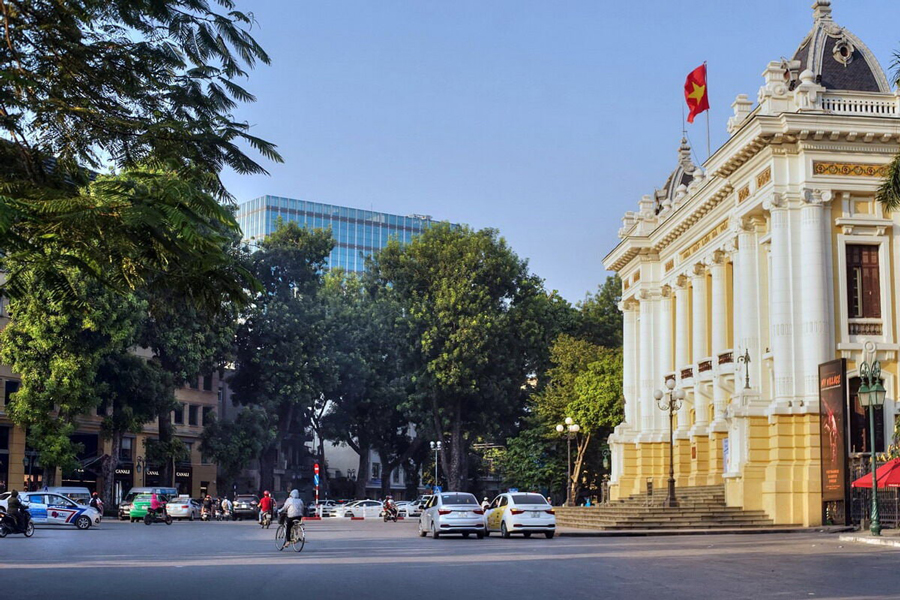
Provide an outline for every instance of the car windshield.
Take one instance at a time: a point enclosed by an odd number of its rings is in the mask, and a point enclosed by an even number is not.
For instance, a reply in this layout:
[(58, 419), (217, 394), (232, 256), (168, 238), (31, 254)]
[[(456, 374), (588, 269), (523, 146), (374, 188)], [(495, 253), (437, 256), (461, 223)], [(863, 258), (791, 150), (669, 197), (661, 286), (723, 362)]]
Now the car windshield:
[(256, 497), (252, 496), (238, 496), (235, 501), (248, 502), (256, 501)]
[(544, 505), (548, 504), (546, 498), (539, 494), (529, 493), (523, 494), (514, 494), (511, 496), (514, 503), (518, 505), (521, 504), (535, 504)]
[(445, 494), (441, 496), (443, 504), (462, 505), (478, 505), (478, 503), (474, 496), (470, 494)]

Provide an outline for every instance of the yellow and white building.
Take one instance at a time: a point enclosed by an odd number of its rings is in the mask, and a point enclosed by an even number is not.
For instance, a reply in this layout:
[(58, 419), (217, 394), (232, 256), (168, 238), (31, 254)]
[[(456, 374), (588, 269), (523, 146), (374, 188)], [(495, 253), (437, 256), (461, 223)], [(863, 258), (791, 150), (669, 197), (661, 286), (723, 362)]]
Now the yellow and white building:
[[(897, 406), (898, 317), (893, 296), (900, 267), (900, 221), (874, 201), (888, 164), (900, 149), (900, 96), (893, 92), (881, 65), (861, 40), (834, 22), (829, 0), (818, 0), (813, 6), (814, 26), (791, 58), (768, 63), (755, 105), (744, 94), (737, 97), (728, 123), (729, 139), (700, 168), (692, 163), (690, 148), (682, 141), (678, 165), (661, 190), (640, 200), (637, 211), (625, 213), (617, 247), (604, 259), (605, 268), (618, 272), (623, 282), (625, 419), (611, 437), (613, 498), (643, 491), (649, 477), (659, 490), (668, 478), (668, 414), (658, 408), (653, 393), (672, 377), (687, 395), (675, 426), (675, 475), (679, 486), (725, 484), (728, 505), (765, 510), (776, 524), (816, 525), (822, 522), (819, 425), (818, 364), (846, 357), (851, 395), (850, 453), (868, 452), (854, 406), (857, 370), (866, 341), (876, 342), (888, 394), (878, 434), (889, 442)], [(747, 366), (737, 358), (749, 354)]]

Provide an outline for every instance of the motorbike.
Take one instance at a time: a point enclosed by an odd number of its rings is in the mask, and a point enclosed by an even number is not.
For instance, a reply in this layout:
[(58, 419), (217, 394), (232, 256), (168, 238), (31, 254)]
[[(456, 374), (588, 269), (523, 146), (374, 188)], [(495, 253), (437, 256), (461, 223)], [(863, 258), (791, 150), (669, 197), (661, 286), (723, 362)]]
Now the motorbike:
[(34, 525), (28, 510), (23, 510), (20, 516), (19, 522), (5, 512), (0, 511), (0, 538), (4, 538), (9, 534), (22, 534), (26, 537), (31, 537), (34, 533)]
[(153, 523), (164, 523), (168, 525), (172, 524), (173, 520), (164, 509), (157, 511), (148, 511), (143, 520), (145, 525), (150, 525)]
[(200, 517), (201, 521), (209, 521), (211, 517), (210, 516), (210, 510), (206, 508), (202, 508), (201, 511), (201, 515)]
[(392, 505), (384, 509), (383, 514), (384, 522), (392, 521), (397, 522), (399, 514), (399, 511), (395, 505)]
[(264, 512), (261, 524), (261, 528), (266, 528), (267, 530), (270, 526), (272, 521), (272, 515), (270, 511)]

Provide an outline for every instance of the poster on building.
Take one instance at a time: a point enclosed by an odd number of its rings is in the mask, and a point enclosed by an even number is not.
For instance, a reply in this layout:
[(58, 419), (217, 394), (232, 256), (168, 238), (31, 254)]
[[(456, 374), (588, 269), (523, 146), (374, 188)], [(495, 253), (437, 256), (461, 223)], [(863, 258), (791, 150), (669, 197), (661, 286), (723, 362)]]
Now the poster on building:
[(839, 359), (819, 365), (820, 426), (821, 446), (821, 469), (823, 502), (842, 501), (846, 500), (847, 483), (846, 414), (845, 410), (847, 393), (845, 359)]

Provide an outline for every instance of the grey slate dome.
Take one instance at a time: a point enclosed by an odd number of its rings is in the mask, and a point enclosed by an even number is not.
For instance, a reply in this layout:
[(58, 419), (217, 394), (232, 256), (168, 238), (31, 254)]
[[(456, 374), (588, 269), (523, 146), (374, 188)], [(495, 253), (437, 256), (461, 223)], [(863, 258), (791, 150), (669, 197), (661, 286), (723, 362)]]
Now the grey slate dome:
[(671, 206), (674, 201), (679, 188), (682, 186), (687, 187), (693, 180), (693, 174), (697, 167), (693, 163), (691, 157), (691, 148), (687, 141), (683, 136), (679, 150), (679, 163), (675, 170), (670, 174), (662, 188), (656, 191), (657, 213), (663, 208), (667, 206)]
[[(844, 28), (839, 26), (831, 18), (831, 0), (818, 0), (813, 4), (814, 14), (814, 27), (801, 43), (793, 57), (791, 68), (792, 87), (798, 83), (797, 76), (808, 69), (814, 74), (816, 82), (827, 89), (834, 90), (891, 93), (891, 86), (879, 62), (861, 40)], [(799, 69), (796, 65), (799, 60)]]

